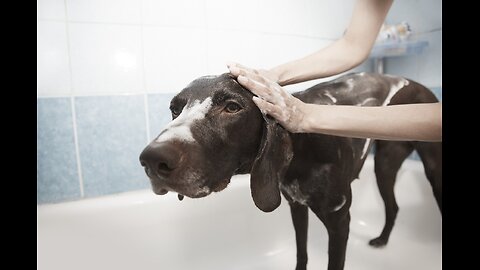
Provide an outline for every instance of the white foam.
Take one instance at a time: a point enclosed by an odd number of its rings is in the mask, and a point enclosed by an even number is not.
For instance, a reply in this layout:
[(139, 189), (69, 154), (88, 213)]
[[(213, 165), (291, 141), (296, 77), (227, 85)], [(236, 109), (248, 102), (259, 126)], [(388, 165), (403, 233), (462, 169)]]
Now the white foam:
[(363, 159), (367, 153), (368, 148), (370, 144), (371, 138), (367, 138), (364, 145), (362, 153), (361, 159)]
[(383, 106), (384, 106), (388, 105), (392, 97), (401, 89), (409, 84), (409, 81), (403, 78), (399, 78), (399, 81), (395, 84), (391, 85), (391, 87), (389, 93), (387, 97), (384, 101), (382, 105)]
[(191, 106), (184, 108), (182, 112), (178, 117), (168, 124), (156, 140), (158, 142), (162, 142), (172, 140), (177, 140), (191, 142), (195, 141), (192, 134), (191, 129), (191, 125), (197, 120), (203, 119), (211, 107), (212, 105), (212, 101), (210, 97), (208, 97), (202, 102), (195, 100)]
[(325, 91), (324, 95), (331, 99), (332, 102), (335, 103), (337, 102), (337, 100), (334, 96), (329, 93), (331, 92)]
[(344, 206), (346, 202), (346, 198), (345, 195), (342, 195), (342, 202), (340, 204), (333, 208), (331, 212), (335, 212), (339, 210)]
[(354, 87), (354, 82), (353, 78), (351, 78), (347, 80), (346, 83), (348, 86), (348, 90), (352, 90)]
[(359, 104), (356, 105), (361, 106), (363, 106), (369, 102), (371, 101), (375, 101), (376, 99), (377, 98), (370, 97), (368, 98), (367, 98), (364, 100)]

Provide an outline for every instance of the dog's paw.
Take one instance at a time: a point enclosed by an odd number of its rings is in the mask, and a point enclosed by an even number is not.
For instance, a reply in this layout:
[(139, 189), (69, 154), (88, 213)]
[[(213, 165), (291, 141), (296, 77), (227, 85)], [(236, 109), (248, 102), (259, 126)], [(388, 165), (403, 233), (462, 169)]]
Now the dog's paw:
[(389, 240), (386, 240), (380, 237), (376, 237), (378, 238), (375, 238), (369, 241), (369, 245), (370, 245), (374, 247), (382, 247), (386, 245), (388, 241)]

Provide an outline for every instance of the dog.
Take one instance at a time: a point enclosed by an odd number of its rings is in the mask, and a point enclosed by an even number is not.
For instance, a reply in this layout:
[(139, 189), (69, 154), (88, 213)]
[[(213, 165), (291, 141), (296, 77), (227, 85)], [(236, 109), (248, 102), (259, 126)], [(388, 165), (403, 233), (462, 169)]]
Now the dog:
[[(352, 197), (350, 184), (359, 174), (374, 140), (306, 133), (290, 133), (272, 118), (261, 113), (252, 100), (253, 94), (241, 86), (232, 75), (226, 73), (215, 76), (204, 76), (193, 81), (171, 100), (170, 106), (172, 121), (142, 152), (139, 159), (149, 178), (154, 193), (161, 195), (170, 191), (179, 193), (179, 200), (184, 196), (199, 198), (225, 189), (233, 175), (250, 173), (250, 185), (253, 201), (260, 210), (267, 212), (275, 210), (280, 204), (282, 193), (289, 203), (296, 237), (297, 259), (296, 270), (306, 269), (308, 259), (307, 252), (308, 207), (324, 223), (328, 233), (328, 270), (343, 270), (349, 233), (350, 209)], [(430, 90), (418, 83), (402, 77), (366, 73), (346, 74), (332, 81), (318, 84), (304, 91), (293, 93), (294, 96), (307, 103), (336, 105), (379, 106), (416, 103), (434, 103), (438, 101)], [(374, 163), (377, 183), (385, 205), (386, 221), (382, 233), (368, 243), (374, 247), (386, 246), (399, 209), (395, 199), (394, 190), (396, 175), (403, 162), (413, 150), (417, 151), (422, 161), (440, 211), (442, 207), (442, 142), (393, 141), (376, 140)]]

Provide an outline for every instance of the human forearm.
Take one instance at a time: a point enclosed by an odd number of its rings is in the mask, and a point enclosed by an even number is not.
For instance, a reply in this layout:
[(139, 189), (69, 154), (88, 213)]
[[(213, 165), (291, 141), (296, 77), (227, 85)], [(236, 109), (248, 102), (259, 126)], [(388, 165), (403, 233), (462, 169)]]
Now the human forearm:
[(305, 104), (305, 118), (302, 124), (304, 132), (319, 133), (348, 137), (367, 138), (391, 140), (437, 141), (442, 141), (442, 107), (441, 103), (431, 103), (429, 104), (419, 104), (397, 105), (382, 107), (370, 107), (318, 105), (309, 104)]
[(362, 63), (368, 56), (388, 11), (394, 0), (357, 0), (353, 12), (351, 20), (344, 35), (339, 39), (328, 46), (318, 51), (307, 56), (278, 66), (264, 72), (281, 85), (286, 85), (330, 76), (344, 72)]
[(314, 53), (300, 59), (283, 64), (273, 68), (268, 71), (274, 74), (278, 82), (282, 86), (334, 75), (350, 69), (361, 63), (368, 55), (367, 50), (362, 50), (348, 42), (345, 38), (341, 38), (330, 45)]
[(309, 104), (303, 102), (286, 91), (277, 83), (255, 70), (230, 66), (231, 74), (238, 77), (238, 82), (255, 94), (253, 100), (262, 112), (274, 117), (284, 128), (294, 133), (320, 133), (348, 137), (411, 141), (442, 141), (442, 103), (412, 104), (372, 107), (364, 107), (349, 105), (329, 105)]

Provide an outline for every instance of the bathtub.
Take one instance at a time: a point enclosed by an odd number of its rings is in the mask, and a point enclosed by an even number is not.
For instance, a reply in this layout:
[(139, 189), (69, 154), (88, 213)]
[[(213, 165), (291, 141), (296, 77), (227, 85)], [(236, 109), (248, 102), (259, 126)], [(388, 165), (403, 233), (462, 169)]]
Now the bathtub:
[[(64, 203), (39, 205), (37, 211), (37, 265), (39, 270), (97, 270), (111, 270), (207, 269), (212, 270), (239, 269), (294, 269), (296, 259), (294, 231), (287, 202), (283, 197), (281, 207), (271, 213), (263, 213), (254, 206), (249, 189), (249, 175), (240, 175), (233, 177), (228, 189), (201, 199), (185, 199), (181, 202), (173, 192), (163, 196), (154, 195), (150, 189)], [(352, 183), (353, 201), (351, 209), (351, 222), (345, 269), (358, 270), (403, 270), (407, 269), (436, 270), (442, 268), (442, 219), (419, 161), (406, 160), (399, 172), (395, 189), (400, 211), (388, 245), (383, 248), (372, 248), (367, 244), (370, 239), (379, 235), (384, 225), (383, 203), (378, 191), (373, 171), (373, 158), (369, 157), (358, 179)], [(327, 269), (327, 233), (322, 223), (310, 211), (308, 247), (309, 256), (308, 269)]]

